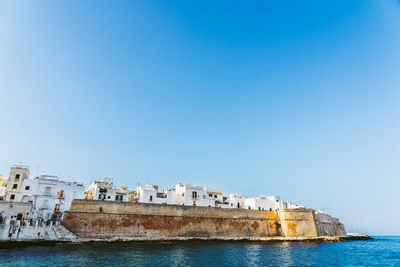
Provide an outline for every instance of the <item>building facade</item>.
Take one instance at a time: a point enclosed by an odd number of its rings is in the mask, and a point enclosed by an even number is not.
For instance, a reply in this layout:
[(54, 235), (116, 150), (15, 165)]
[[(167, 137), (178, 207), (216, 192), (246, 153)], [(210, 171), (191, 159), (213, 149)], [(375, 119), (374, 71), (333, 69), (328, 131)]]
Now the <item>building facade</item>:
[(244, 208), (254, 210), (261, 210), (278, 211), (283, 209), (287, 207), (286, 203), (285, 202), (281, 200), (279, 196), (271, 196), (267, 197), (261, 196), (263, 197), (249, 198), (244, 199)]
[(15, 165), (11, 167), (10, 171), (9, 176), (5, 185), (5, 193), (4, 200), (9, 201), (20, 201), (21, 199), (21, 192), (23, 188), (24, 182), (25, 180), (29, 179), (30, 175), (29, 167), (25, 166), (19, 165)]
[[(58, 176), (46, 175), (42, 175), (31, 179), (24, 180), (23, 188), (21, 194), (21, 202), (33, 203), (35, 212), (34, 210), (33, 218), (46, 220), (61, 218), (65, 211), (69, 209), (73, 199), (84, 199), (84, 195), (85, 189), (83, 185), (75, 182), (68, 182), (60, 180)], [(57, 218), (53, 218), (54, 215)]]
[(164, 190), (160, 190), (158, 186), (154, 185), (148, 185), (144, 186), (139, 186), (132, 192), (131, 193), (131, 201), (141, 203), (145, 203), (164, 204), (168, 204), (168, 193)]
[(100, 181), (96, 181), (92, 183), (89, 187), (85, 197), (88, 200), (96, 200), (115, 201), (128, 202), (130, 199), (128, 188), (126, 187), (117, 188), (114, 186), (112, 178), (104, 178)]
[(221, 204), (223, 204), (223, 194), (222, 190), (197, 186), (190, 184), (177, 184), (174, 190), (168, 191), (168, 195), (170, 199), (169, 198), (168, 204), (181, 205), (197, 206), (210, 207), (216, 207)]

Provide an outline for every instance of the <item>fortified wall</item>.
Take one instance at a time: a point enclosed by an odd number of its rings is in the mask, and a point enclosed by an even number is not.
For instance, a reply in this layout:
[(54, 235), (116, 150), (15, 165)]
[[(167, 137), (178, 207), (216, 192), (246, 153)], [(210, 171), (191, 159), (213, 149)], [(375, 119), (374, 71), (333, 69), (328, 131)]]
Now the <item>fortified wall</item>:
[[(315, 237), (320, 236), (318, 224), (315, 219), (315, 214), (312, 209), (284, 210), (279, 212), (238, 209), (229, 209), (202, 207), (167, 205), (121, 202), (74, 200), (69, 211), (65, 213), (63, 225), (80, 238), (99, 239), (122, 238), (133, 238), (137, 237), (144, 238), (185, 237), (228, 238), (243, 238), (279, 236), (288, 237)], [(340, 235), (346, 235), (345, 229)]]
[(341, 236), (346, 235), (346, 230), (343, 224), (341, 223), (340, 223), (339, 219), (331, 217), (330, 215), (322, 213), (316, 213), (315, 216), (316, 226), (319, 236)]

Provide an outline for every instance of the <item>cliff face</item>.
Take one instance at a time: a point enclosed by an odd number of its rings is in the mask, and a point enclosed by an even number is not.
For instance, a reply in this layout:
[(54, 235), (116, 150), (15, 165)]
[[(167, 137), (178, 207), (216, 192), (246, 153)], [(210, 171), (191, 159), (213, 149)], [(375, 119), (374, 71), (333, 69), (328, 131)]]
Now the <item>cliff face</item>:
[(183, 206), (111, 202), (103, 201), (94, 201), (74, 200), (69, 211), (65, 213), (63, 224), (80, 238), (107, 239), (118, 237), (147, 237), (151, 238), (174, 237), (197, 237), (220, 238), (241, 238), (283, 236), (288, 237), (318, 237), (318, 229), (315, 219), (314, 211), (310, 209), (296, 210), (285, 210), (278, 213), (273, 211), (260, 211), (240, 209), (229, 209)]

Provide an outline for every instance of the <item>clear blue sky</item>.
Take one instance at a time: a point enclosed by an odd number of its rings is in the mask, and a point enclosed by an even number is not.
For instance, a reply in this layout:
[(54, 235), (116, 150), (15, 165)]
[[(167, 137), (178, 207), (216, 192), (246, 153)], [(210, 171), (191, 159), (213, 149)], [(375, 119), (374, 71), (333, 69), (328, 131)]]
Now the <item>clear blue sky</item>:
[(372, 234), (400, 234), (400, 1), (393, 1), (237, 1), (138, 1), (0, 1), (0, 172), (7, 176), (11, 165), (20, 162), (29, 165), (34, 174), (43, 171), (84, 182), (86, 186), (92, 181), (101, 177), (113, 177), (117, 185), (134, 187), (138, 183), (154, 183), (169, 188), (180, 182), (223, 188), (227, 192), (236, 192), (248, 197), (263, 194), (274, 195), (315, 208), (319, 208), (341, 219), (349, 231), (360, 231)]

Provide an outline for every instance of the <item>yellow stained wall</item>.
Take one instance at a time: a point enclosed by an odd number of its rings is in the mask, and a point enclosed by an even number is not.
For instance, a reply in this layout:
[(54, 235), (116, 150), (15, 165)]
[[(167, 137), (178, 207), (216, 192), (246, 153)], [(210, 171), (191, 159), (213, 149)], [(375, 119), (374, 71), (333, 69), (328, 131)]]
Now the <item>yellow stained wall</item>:
[(314, 210), (310, 209), (284, 209), (279, 212), (279, 216), (281, 224), (281, 228), (284, 236), (289, 237), (318, 237), (317, 227), (316, 229)]

